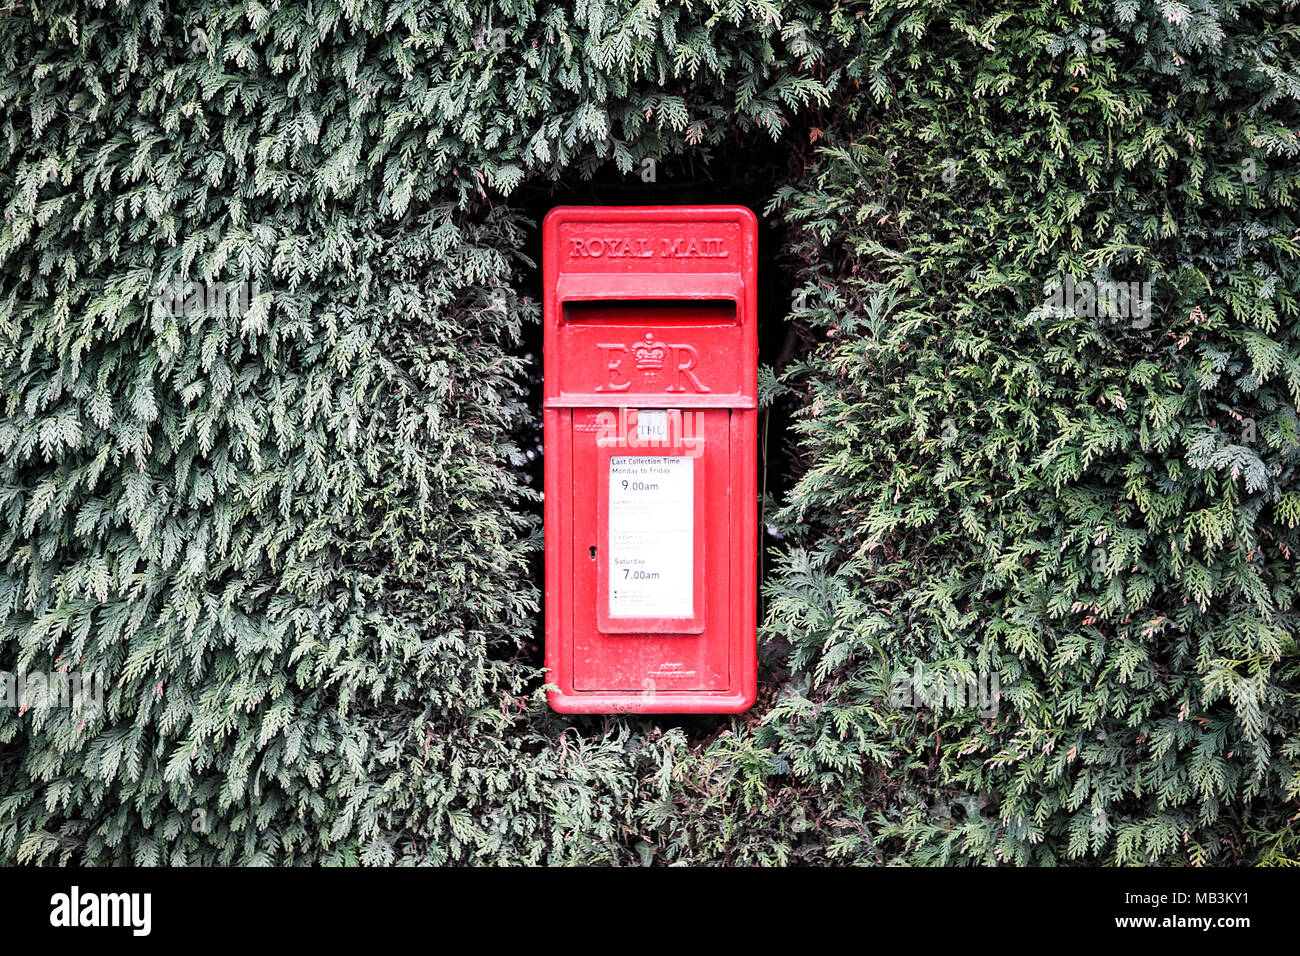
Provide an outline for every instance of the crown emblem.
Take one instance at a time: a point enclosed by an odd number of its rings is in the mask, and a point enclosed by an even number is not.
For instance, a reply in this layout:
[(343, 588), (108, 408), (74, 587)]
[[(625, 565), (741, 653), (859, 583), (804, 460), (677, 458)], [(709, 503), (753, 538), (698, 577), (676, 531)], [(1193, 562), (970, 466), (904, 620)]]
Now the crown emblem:
[(632, 347), (637, 369), (641, 371), (653, 373), (662, 370), (667, 347), (663, 342), (655, 340), (652, 333), (646, 333), (644, 342), (638, 342)]

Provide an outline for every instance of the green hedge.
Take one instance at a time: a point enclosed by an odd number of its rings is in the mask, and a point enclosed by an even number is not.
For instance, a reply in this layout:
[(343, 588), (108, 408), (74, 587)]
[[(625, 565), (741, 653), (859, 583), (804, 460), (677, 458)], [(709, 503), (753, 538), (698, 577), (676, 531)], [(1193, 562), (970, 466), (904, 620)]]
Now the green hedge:
[[(835, 774), (866, 759), (884, 765), (894, 797), (842, 846), (855, 855), (886, 839), (914, 861), (1052, 863), (1074, 860), (1213, 863), (1294, 857), (1299, 753), (1296, 626), (1300, 345), (1297, 323), (1297, 32), (1272, 5), (1239, 4), (1223, 10), (1117, 4), (1079, 10), (1006, 12), (979, 24), (919, 11), (873, 22), (876, 39), (853, 63), (883, 96), (846, 105), (839, 138), (808, 182), (779, 193), (788, 217), (804, 226), (808, 316), (826, 341), (787, 378), (805, 409), (797, 428), (809, 464), (782, 517), (802, 534), (773, 582), (769, 628), (792, 643), (797, 669), (813, 671), (821, 691), (780, 706), (796, 729), (785, 751), (817, 738), (806, 772)], [(882, 683), (918, 658), (940, 671), (999, 674), (1003, 701), (995, 718), (964, 710), (882, 710)], [(1150, 282), (1150, 309), (1104, 309), (1057, 294), (1063, 276), (1081, 283)], [(929, 54), (918, 70), (902, 68), (913, 45)], [(820, 263), (839, 259), (828, 283)]]
[[(1295, 572), (1300, 344), (1296, 330), (1297, 32), (1291, 3), (1048, 5), (490, 4), (45, 4), (0, 16), (3, 218), (0, 228), (0, 670), (105, 674), (104, 709), (0, 708), (0, 858), (28, 863), (1285, 861), (1298, 855)], [(545, 184), (676, 155), (705, 161), (721, 143), (790, 135), (796, 125), (817, 150), (807, 168), (763, 197), (788, 230), (783, 256), (801, 290), (788, 317), (816, 340), (791, 366), (762, 374), (768, 398), (797, 410), (798, 483), (773, 517), (785, 539), (768, 557), (759, 706), (737, 720), (561, 719), (548, 713), (526, 645), (537, 629), (538, 504), (517, 437), (534, 429), (523, 330), (538, 319), (530, 216), (513, 200), (521, 183)], [(935, 670), (999, 674), (998, 710), (897, 707), (891, 682), (918, 660)], [(1063, 279), (1152, 283), (1150, 320), (1069, 314), (1044, 290)], [(189, 281), (236, 296), (235, 308), (199, 304)]]

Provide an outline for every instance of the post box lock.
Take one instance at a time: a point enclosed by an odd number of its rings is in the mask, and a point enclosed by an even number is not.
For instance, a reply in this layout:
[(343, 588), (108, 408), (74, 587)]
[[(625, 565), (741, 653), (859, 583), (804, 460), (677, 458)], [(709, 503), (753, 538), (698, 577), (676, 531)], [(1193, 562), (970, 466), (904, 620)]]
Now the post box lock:
[(750, 708), (756, 692), (757, 422), (756, 219), (742, 206), (695, 207), (563, 207), (552, 210), (543, 225), (546, 658), (551, 705), (560, 712), (728, 713)]

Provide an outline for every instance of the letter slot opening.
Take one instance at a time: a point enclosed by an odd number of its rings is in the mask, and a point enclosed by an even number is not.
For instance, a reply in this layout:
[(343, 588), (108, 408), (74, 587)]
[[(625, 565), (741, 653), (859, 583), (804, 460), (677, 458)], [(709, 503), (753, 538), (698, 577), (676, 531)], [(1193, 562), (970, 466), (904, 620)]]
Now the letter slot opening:
[(624, 323), (653, 323), (657, 325), (734, 325), (737, 321), (736, 301), (728, 299), (700, 299), (588, 300), (564, 301), (562, 308), (563, 321), (567, 323), (619, 324)]

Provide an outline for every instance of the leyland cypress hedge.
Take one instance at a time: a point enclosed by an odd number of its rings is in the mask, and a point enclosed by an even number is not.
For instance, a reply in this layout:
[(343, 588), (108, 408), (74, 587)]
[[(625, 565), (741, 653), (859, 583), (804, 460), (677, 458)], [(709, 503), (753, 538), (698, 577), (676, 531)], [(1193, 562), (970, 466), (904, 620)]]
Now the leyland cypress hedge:
[[(769, 628), (792, 642), (796, 667), (815, 676), (816, 690), (779, 706), (764, 725), (796, 762), (799, 743), (819, 742), (804, 761), (809, 776), (878, 764), (895, 796), (840, 845), (854, 855), (882, 841), (912, 860), (1044, 863), (1071, 861), (1215, 863), (1295, 858), (1298, 728), (1296, 617), (1300, 364), (1297, 312), (1296, 32), (1289, 9), (1268, 5), (1209, 7), (1115, 5), (1088, 10), (1025, 10), (970, 22), (921, 10), (876, 26), (853, 65), (879, 94), (845, 104), (836, 140), (806, 183), (779, 191), (787, 217), (803, 225), (809, 321), (825, 340), (789, 377), (804, 408), (797, 429), (809, 463), (782, 516), (800, 535), (773, 582)], [(1003, 699), (996, 715), (881, 710), (882, 682), (917, 659), (955, 673), (998, 673)], [(927, 51), (927, 62), (908, 63), (909, 48)]]
[[(0, 709), (0, 853), (6, 861), (123, 863), (664, 862), (1285, 862), (1300, 854), (1295, 580), (1300, 339), (1296, 332), (1298, 27), (1292, 3), (825, 4), (100, 3), (21, 6), (0, 15), (3, 210), (0, 232), (0, 671), (103, 676), (102, 706), (59, 706), (37, 692)], [(791, 413), (791, 492), (769, 503), (759, 705), (737, 719), (562, 719), (547, 711), (532, 641), (539, 628), (537, 493), (525, 478), (539, 410), (528, 401), (538, 248), (521, 191), (676, 157), (707, 165), (719, 148), (776, 139), (793, 161), (754, 201), (779, 222), (792, 297), (762, 317), (796, 328), (794, 360), (762, 372), (768, 400)], [(906, 706), (898, 677), (923, 672), (997, 678), (993, 700)]]

